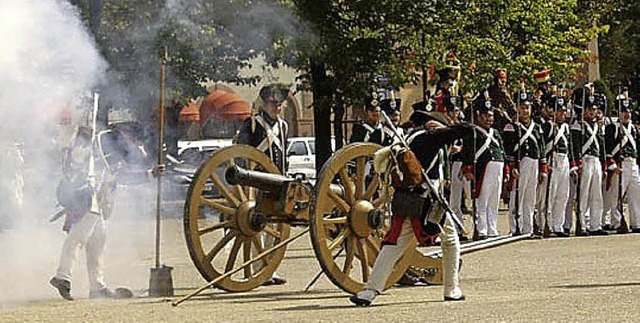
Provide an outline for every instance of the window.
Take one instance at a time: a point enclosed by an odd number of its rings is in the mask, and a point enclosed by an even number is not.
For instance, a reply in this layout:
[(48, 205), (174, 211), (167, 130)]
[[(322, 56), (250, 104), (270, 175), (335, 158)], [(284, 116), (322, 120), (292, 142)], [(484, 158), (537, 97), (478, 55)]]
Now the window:
[(311, 150), (311, 154), (315, 155), (315, 141), (313, 140), (309, 140), (311, 141), (308, 141), (310, 152)]
[(290, 148), (289, 151), (289, 155), (300, 156), (308, 155), (307, 154), (307, 150), (304, 142), (298, 141), (292, 143)]

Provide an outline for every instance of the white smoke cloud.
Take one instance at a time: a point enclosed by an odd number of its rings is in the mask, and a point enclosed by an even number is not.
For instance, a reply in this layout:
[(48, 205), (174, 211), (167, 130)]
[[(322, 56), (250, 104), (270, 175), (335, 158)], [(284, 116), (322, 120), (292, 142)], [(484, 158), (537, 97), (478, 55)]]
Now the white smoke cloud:
[(47, 282), (53, 272), (63, 236), (60, 230), (45, 223), (55, 207), (54, 188), (60, 176), (60, 150), (64, 135), (73, 126), (59, 124), (61, 111), (65, 109), (72, 114), (72, 121), (78, 124), (91, 108), (80, 99), (90, 93), (101, 82), (107, 66), (82, 22), (75, 7), (65, 1), (53, 0), (0, 0), (0, 119), (2, 123), (0, 129), (0, 261), (3, 265), (0, 276), (0, 307), (5, 302), (40, 298), (44, 296), (51, 297), (52, 291)]

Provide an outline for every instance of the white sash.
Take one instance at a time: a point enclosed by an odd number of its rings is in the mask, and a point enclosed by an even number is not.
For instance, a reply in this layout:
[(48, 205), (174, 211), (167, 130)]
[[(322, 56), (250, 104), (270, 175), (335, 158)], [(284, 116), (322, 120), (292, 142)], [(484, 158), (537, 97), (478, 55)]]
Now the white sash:
[(636, 150), (636, 142), (632, 135), (633, 130), (630, 122), (627, 128), (625, 128), (623, 124), (619, 124), (619, 126), (622, 130), (622, 136), (623, 136), (620, 143), (615, 147), (611, 154), (612, 155), (616, 155), (620, 150), (623, 147), (628, 143), (630, 142), (633, 147), (634, 150)]
[(596, 138), (598, 131), (598, 123), (594, 124), (594, 128), (592, 129), (589, 125), (588, 123), (584, 122), (584, 126), (586, 126), (587, 130), (590, 135), (589, 139), (587, 141), (582, 147), (582, 155), (584, 155), (587, 150), (591, 145), (591, 144), (595, 142), (596, 146), (596, 150), (600, 151), (599, 150), (599, 144)]
[(518, 126), (523, 128), (526, 130), (525, 134), (521, 137), (519, 143), (515, 146), (514, 151), (518, 150), (520, 146), (522, 146), (528, 138), (532, 138), (537, 144), (537, 139), (533, 136), (533, 131), (535, 127), (535, 124), (532, 120), (531, 123), (528, 129), (523, 126), (522, 124), (518, 123)]
[(489, 147), (492, 141), (496, 143), (496, 145), (500, 145), (496, 138), (494, 137), (493, 136), (494, 132), (494, 128), (490, 128), (488, 132), (482, 128), (477, 126), (475, 126), (475, 128), (486, 136), (485, 142), (483, 144), (476, 152), (475, 155), (475, 160), (477, 160)]
[(279, 137), (281, 133), (281, 123), (279, 117), (273, 126), (269, 126), (265, 120), (259, 115), (255, 116), (255, 120), (262, 126), (265, 131), (266, 135), (262, 141), (256, 148), (259, 150), (264, 152), (267, 148), (271, 151), (273, 143), (284, 153), (282, 143)]
[(568, 147), (568, 141), (565, 135), (565, 134), (568, 130), (568, 125), (565, 123), (564, 123), (558, 128), (558, 132), (555, 137), (553, 141), (553, 144), (554, 146), (562, 139), (566, 146)]

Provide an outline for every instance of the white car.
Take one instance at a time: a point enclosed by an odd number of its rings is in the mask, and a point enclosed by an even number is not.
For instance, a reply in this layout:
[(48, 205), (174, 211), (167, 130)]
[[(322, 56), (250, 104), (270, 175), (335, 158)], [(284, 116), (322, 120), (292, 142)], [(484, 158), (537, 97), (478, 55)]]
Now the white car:
[(204, 162), (216, 149), (227, 147), (232, 145), (232, 139), (204, 139), (206, 140), (188, 141), (178, 141), (178, 158), (188, 164), (197, 166)]
[[(315, 137), (292, 137), (294, 138), (288, 138), (287, 158), (288, 156), (288, 168), (287, 173), (291, 175), (297, 173), (303, 173), (307, 178), (314, 179), (316, 178), (315, 163)], [(331, 146), (332, 150), (335, 150), (335, 139), (331, 138)]]

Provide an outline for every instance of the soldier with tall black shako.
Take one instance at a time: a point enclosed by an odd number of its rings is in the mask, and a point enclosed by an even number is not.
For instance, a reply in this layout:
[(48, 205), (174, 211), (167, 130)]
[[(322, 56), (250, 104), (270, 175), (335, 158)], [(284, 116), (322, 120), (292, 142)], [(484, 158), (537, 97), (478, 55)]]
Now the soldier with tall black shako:
[[(554, 126), (553, 119), (554, 119), (555, 103), (557, 101), (552, 102), (553, 95), (549, 91), (547, 94), (537, 100), (534, 94), (533, 103), (533, 120), (540, 125), (542, 132), (542, 136), (543, 153), (547, 161), (551, 158), (552, 146), (552, 130)], [(542, 235), (541, 231), (546, 222), (545, 221), (547, 212), (547, 208), (545, 204), (545, 200), (548, 183), (548, 178), (544, 177), (537, 188), (536, 209), (534, 223), (534, 230), (537, 235)]]
[[(618, 122), (607, 125), (605, 139), (606, 139), (607, 157), (615, 161), (608, 167), (609, 175), (607, 178), (607, 188), (613, 202), (611, 224), (613, 229), (620, 229), (622, 214), (618, 213), (616, 207), (619, 199), (626, 195), (629, 202), (629, 216), (632, 232), (636, 233), (640, 233), (640, 173), (638, 167), (638, 148), (640, 133), (632, 123), (631, 118), (632, 107), (628, 95), (623, 94), (616, 97), (615, 106), (619, 111), (619, 115)], [(622, 185), (619, 187), (619, 181), (622, 177)]]
[[(400, 127), (401, 115), (401, 99), (395, 96), (395, 91), (391, 90), (388, 98), (380, 101), (381, 110), (386, 113), (389, 119), (393, 124), (396, 130), (400, 136), (404, 137), (404, 129)], [(400, 138), (394, 134), (394, 130), (385, 124), (383, 130), (385, 133), (385, 139), (389, 138), (388, 142), (399, 142)]]
[(476, 209), (474, 214), (476, 230), (480, 239), (499, 235), (497, 225), (499, 200), (501, 195), (504, 163), (504, 150), (501, 136), (497, 130), (492, 127), (494, 120), (494, 110), (487, 96), (480, 95), (473, 102), (472, 114), (475, 122), (474, 129), (471, 135), (463, 139), (464, 143), (462, 150), (462, 172), (466, 180), (472, 184), (471, 197), (476, 200)]
[(604, 136), (601, 128), (596, 119), (596, 109), (604, 109), (606, 102), (606, 97), (601, 94), (586, 93), (585, 89), (579, 89), (574, 92), (574, 105), (584, 108), (582, 120), (577, 120), (571, 127), (574, 155), (577, 165), (581, 170), (579, 182), (579, 193), (578, 200), (580, 212), (577, 216), (580, 223), (581, 230), (576, 235), (585, 236), (590, 234), (597, 235), (607, 235), (607, 232), (603, 230), (601, 220), (603, 212), (602, 181), (606, 154)]
[(265, 153), (275, 164), (283, 175), (286, 171), (287, 163), (285, 155), (288, 135), (288, 124), (280, 115), (283, 109), (283, 104), (287, 100), (289, 93), (289, 88), (283, 85), (274, 84), (262, 87), (255, 104), (258, 108), (258, 113), (245, 121), (237, 137), (237, 143), (250, 145)]
[(508, 123), (505, 127), (503, 132), (507, 165), (504, 170), (512, 179), (508, 188), (511, 192), (509, 205), (511, 234), (533, 234), (533, 219), (537, 194), (537, 188), (540, 182), (546, 177), (547, 169), (546, 157), (544, 153), (544, 145), (541, 126), (532, 120), (531, 115), (532, 95), (521, 90), (518, 94), (518, 118), (517, 122)]
[[(289, 94), (289, 88), (285, 86), (277, 84), (263, 86), (255, 103), (259, 110), (258, 113), (245, 121), (237, 137), (237, 143), (250, 145), (265, 153), (274, 163), (283, 175), (286, 171), (288, 166), (286, 156), (288, 133), (288, 125), (286, 121), (280, 117), (284, 103), (287, 99)], [(271, 278), (262, 285), (280, 285), (286, 283), (286, 279), (282, 278), (277, 272), (274, 272)], [(265, 248), (269, 248), (273, 246), (273, 241), (264, 234), (262, 240)], [(254, 270), (260, 270), (261, 263), (254, 263)]]
[(385, 146), (390, 145), (395, 138), (384, 131), (384, 126), (381, 120), (380, 114), (381, 108), (380, 101), (377, 100), (377, 95), (375, 96), (367, 97), (365, 100), (365, 106), (363, 120), (353, 126), (352, 130), (352, 134), (349, 141), (350, 143), (357, 142), (370, 142), (379, 144)]
[(567, 237), (569, 233), (564, 231), (565, 223), (565, 212), (569, 199), (571, 178), (570, 173), (571, 166), (575, 166), (575, 161), (573, 157), (573, 147), (567, 115), (567, 110), (568, 98), (560, 95), (554, 95), (550, 97), (549, 104), (555, 110), (554, 119), (551, 135), (551, 152), (547, 156), (550, 172), (548, 186), (548, 200), (544, 194), (544, 207), (541, 213), (543, 217), (549, 211), (551, 216), (550, 230), (558, 237)]

